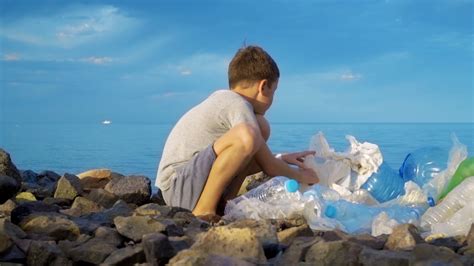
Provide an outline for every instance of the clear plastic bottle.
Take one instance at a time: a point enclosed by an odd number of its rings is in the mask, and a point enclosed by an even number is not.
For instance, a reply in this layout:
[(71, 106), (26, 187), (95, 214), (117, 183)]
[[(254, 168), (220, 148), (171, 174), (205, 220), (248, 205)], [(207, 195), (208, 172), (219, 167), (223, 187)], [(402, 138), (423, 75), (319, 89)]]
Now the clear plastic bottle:
[(474, 176), (467, 178), (456, 187), (437, 205), (433, 207), (428, 209), (424, 214), (421, 219), (421, 225), (423, 229), (429, 230), (432, 225), (445, 222), (449, 219), (459, 210), (465, 206), (470, 204), (474, 204)]
[(388, 201), (397, 197), (404, 194), (404, 181), (396, 171), (390, 167), (387, 163), (383, 162), (380, 166), (377, 172), (373, 173), (365, 183), (360, 188), (367, 190), (375, 199), (381, 203)]
[(412, 152), (408, 154), (405, 158), (403, 163), (399, 170), (400, 176), (406, 181), (411, 180), (416, 183), (421, 187), (422, 187), (442, 171), (447, 168), (447, 165), (449, 153), (447, 150), (442, 149), (438, 147), (423, 147)]
[(272, 178), (266, 182), (242, 195), (230, 201), (236, 204), (245, 198), (255, 198), (263, 202), (271, 202), (283, 200), (291, 200), (298, 201), (301, 199), (301, 195), (298, 190), (299, 188), (299, 184), (296, 180), (287, 178), (282, 176), (279, 176)]

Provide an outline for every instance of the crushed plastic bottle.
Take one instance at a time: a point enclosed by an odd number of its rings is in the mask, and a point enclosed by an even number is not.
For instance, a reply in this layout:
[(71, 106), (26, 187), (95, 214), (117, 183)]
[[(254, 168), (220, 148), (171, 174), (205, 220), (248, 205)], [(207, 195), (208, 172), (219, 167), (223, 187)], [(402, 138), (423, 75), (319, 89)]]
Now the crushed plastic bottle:
[(412, 180), (422, 188), (427, 195), (429, 205), (434, 207), (437, 196), (437, 189), (430, 184), (430, 181), (447, 168), (448, 156), (449, 155), (448, 151), (437, 147), (433, 147), (424, 147), (416, 150), (408, 154), (405, 158), (399, 170), (399, 175), (406, 181)]
[(426, 230), (430, 230), (434, 224), (443, 223), (452, 217), (458, 211), (465, 206), (473, 204), (474, 200), (474, 176), (472, 176), (467, 178), (455, 188), (446, 196), (444, 200), (437, 205), (427, 210), (422, 217), (421, 222), (421, 227)]
[(391, 168), (388, 164), (384, 162), (380, 166), (377, 172), (373, 173), (365, 183), (363, 184), (361, 188), (366, 190), (378, 201), (382, 203), (388, 201), (397, 197), (404, 194), (404, 180), (399, 176), (395, 170)]
[(290, 199), (299, 200), (301, 196), (298, 192), (299, 184), (296, 180), (287, 178), (282, 176), (278, 176), (271, 179), (259, 186), (249, 191), (245, 194), (232, 200), (237, 203), (241, 200), (243, 196), (247, 198), (255, 198), (263, 202), (268, 202), (277, 201), (283, 199)]

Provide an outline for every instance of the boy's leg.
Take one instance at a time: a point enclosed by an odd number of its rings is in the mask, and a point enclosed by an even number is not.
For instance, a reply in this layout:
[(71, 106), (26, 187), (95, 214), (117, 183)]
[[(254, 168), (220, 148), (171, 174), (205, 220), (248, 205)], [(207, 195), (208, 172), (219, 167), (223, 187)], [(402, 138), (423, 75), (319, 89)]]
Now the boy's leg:
[(216, 141), (213, 146), (215, 152), (217, 156), (212, 166), (204, 188), (196, 205), (192, 213), (196, 215), (215, 214), (219, 201), (225, 190), (237, 176), (247, 168), (253, 156), (257, 151), (264, 140), (260, 132), (251, 125), (243, 123), (236, 126), (230, 130), (218, 139)]

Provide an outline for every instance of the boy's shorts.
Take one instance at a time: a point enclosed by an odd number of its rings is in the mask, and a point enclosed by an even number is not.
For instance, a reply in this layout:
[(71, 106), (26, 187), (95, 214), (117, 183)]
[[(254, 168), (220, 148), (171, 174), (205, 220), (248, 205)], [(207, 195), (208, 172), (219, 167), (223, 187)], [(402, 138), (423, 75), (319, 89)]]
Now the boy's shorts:
[(206, 148), (195, 155), (191, 160), (175, 169), (175, 172), (172, 176), (171, 185), (169, 189), (165, 191), (162, 191), (163, 197), (167, 205), (172, 206), (176, 206), (188, 209), (192, 211), (197, 203), (205, 185), (212, 166), (216, 158), (216, 155), (213, 149), (213, 143)]

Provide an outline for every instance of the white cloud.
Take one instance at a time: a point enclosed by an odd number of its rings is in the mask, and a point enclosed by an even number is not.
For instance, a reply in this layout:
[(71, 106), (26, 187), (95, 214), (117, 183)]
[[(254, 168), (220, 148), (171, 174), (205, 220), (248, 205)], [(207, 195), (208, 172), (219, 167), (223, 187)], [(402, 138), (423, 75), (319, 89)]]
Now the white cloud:
[(19, 54), (15, 53), (8, 53), (10, 54), (6, 54), (3, 56), (3, 60), (6, 61), (17, 61), (21, 59)]
[(343, 73), (340, 77), (341, 80), (348, 81), (353, 81), (358, 80), (362, 78), (362, 75), (358, 74), (355, 74), (351, 72), (347, 72), (349, 73)]
[(114, 61), (112, 58), (108, 57), (97, 57), (91, 56), (93, 57), (83, 58), (78, 61), (94, 64), (101, 65), (110, 63)]
[(180, 73), (181, 75), (186, 76), (193, 74), (192, 73), (192, 71), (188, 70), (182, 70)]

